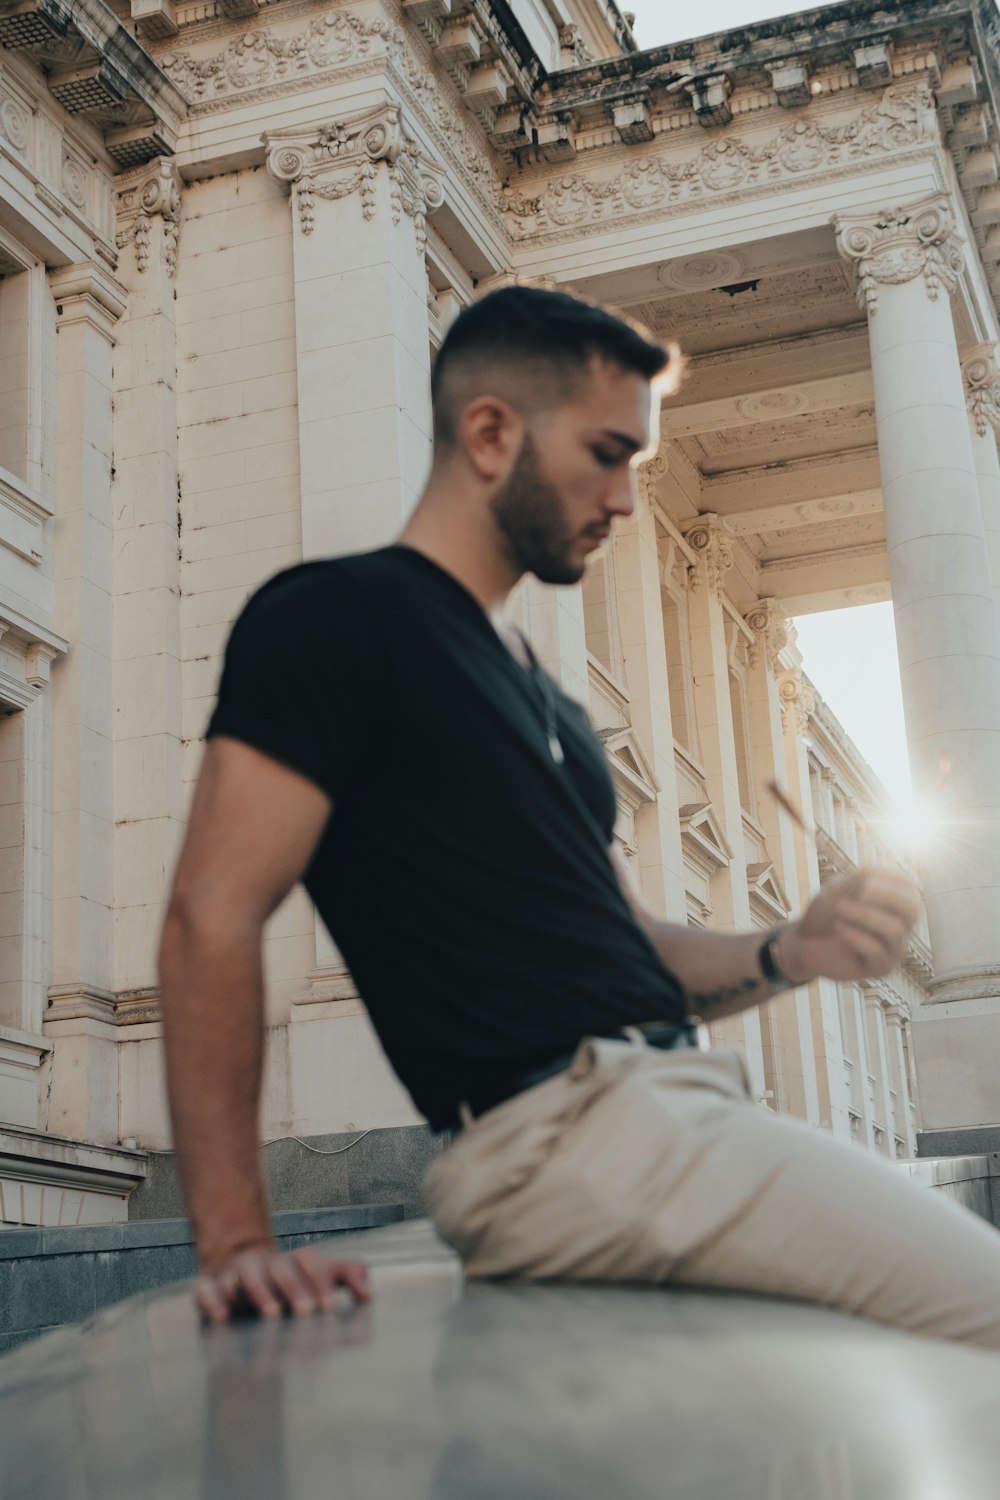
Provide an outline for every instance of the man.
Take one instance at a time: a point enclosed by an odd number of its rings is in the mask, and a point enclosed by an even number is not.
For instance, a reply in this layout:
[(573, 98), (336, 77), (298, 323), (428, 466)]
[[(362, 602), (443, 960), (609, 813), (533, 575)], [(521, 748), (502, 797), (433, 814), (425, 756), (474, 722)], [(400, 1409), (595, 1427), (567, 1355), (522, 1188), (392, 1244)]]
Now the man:
[(669, 352), (629, 325), (576, 297), (512, 288), (486, 298), (458, 318), (439, 354), (433, 382), (434, 462), (424, 494), (396, 544), (356, 557), (312, 562), (277, 575), (252, 598), (234, 627), (159, 951), (169, 1088), (180, 1171), (198, 1242), (201, 1310), (217, 1322), (242, 1306), (269, 1315), (327, 1307), (339, 1282), (367, 1296), (362, 1270), (305, 1251), (281, 1256), (271, 1238), (256, 1137), (262, 1039), (261, 936), (266, 919), (301, 878), (346, 958), (389, 1059), (432, 1126), (461, 1132), (428, 1172), (427, 1194), (434, 1221), (474, 1274), (670, 1281), (754, 1289), (830, 1303), (913, 1329), (1000, 1345), (1000, 1244), (982, 1221), (912, 1187), (881, 1162), (752, 1105), (738, 1054), (697, 1048), (691, 1011), (708, 1020), (733, 1014), (820, 974), (844, 980), (887, 974), (900, 960), (917, 913), (916, 893), (902, 876), (871, 868), (825, 888), (801, 917), (771, 934), (722, 935), (668, 924), (645, 908), (622, 881), (612, 854), (616, 799), (601, 749), (583, 713), (540, 669), (527, 643), (504, 621), (505, 600), (525, 572), (553, 585), (578, 583), (589, 557), (636, 504), (635, 463), (648, 452)]

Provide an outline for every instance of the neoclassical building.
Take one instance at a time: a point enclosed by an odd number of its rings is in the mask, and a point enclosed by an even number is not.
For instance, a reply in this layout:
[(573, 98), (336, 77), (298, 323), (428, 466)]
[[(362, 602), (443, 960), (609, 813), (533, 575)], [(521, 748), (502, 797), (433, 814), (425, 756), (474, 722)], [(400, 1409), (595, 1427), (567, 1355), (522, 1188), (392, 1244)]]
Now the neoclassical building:
[[(523, 588), (513, 607), (544, 663), (587, 706), (605, 742), (620, 796), (619, 838), (646, 899), (676, 920), (727, 928), (772, 925), (836, 874), (886, 849), (886, 795), (802, 673), (791, 617), (892, 598), (917, 788), (940, 805), (943, 830), (921, 867), (927, 915), (900, 974), (868, 987), (819, 982), (716, 1028), (745, 1052), (759, 1101), (891, 1157), (974, 1150), (1000, 1144), (1000, 493), (997, 295), (1000, 289), (1000, 25), (994, 0), (857, 0), (644, 52), (612, 0), (23, 0), (0, 0), (0, 1219), (6, 1224), (114, 1219), (169, 1144), (154, 955), (230, 625), (252, 590), (284, 566), (388, 542), (414, 503), (429, 462), (429, 368), (448, 323), (476, 294), (518, 278), (581, 291), (635, 314), (687, 352), (688, 378), (663, 411), (660, 452), (641, 474), (642, 506), (578, 589)], [(381, 1142), (384, 1183), (402, 1182), (424, 1128), (382, 1059), (344, 964), (299, 888), (272, 918), (266, 937), (268, 1059), (261, 1138)], [(768, 790), (774, 782), (801, 812), (800, 823)]]

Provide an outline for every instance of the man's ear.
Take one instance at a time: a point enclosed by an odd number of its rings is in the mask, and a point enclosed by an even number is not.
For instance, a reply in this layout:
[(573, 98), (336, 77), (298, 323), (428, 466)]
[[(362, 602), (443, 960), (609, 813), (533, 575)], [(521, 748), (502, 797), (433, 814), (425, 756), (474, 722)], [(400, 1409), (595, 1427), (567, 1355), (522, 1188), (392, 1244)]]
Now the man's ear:
[(500, 397), (484, 395), (473, 399), (461, 414), (458, 435), (459, 443), (478, 478), (487, 483), (503, 481), (512, 469), (523, 444), (525, 429), (524, 419), (512, 406)]

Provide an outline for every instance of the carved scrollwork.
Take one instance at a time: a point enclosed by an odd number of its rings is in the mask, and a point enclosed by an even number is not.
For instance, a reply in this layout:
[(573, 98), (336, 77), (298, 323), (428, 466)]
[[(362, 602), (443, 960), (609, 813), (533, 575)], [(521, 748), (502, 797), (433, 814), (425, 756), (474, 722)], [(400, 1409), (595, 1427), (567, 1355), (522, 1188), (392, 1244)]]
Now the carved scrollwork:
[(895, 209), (862, 218), (839, 216), (835, 221), (839, 253), (855, 267), (859, 305), (872, 317), (877, 316), (880, 286), (905, 284), (922, 276), (929, 299), (937, 300), (942, 289), (950, 296), (963, 270), (962, 240), (958, 233), (948, 195), (938, 194), (911, 207)]
[(734, 564), (733, 540), (726, 531), (722, 519), (711, 512), (700, 517), (685, 529), (685, 538), (689, 546), (699, 557), (700, 567), (691, 571), (691, 589), (696, 592), (700, 588), (702, 575), (707, 579), (710, 591), (717, 595), (721, 592), (725, 575)]
[(778, 680), (778, 690), (781, 707), (783, 726), (786, 733), (804, 734), (808, 727), (809, 716), (815, 710), (816, 704), (815, 694), (811, 686), (800, 669), (795, 668), (782, 672)]
[(179, 174), (175, 165), (169, 158), (161, 157), (123, 176), (115, 197), (118, 228), (115, 238), (118, 249), (123, 249), (130, 241), (135, 243), (137, 268), (142, 273), (148, 269), (151, 251), (153, 219), (160, 218), (163, 226), (163, 258), (168, 276), (173, 277), (176, 264), (181, 198)]
[(366, 21), (345, 11), (333, 11), (314, 19), (305, 31), (289, 38), (267, 30), (246, 32), (221, 52), (202, 59), (186, 53), (170, 53), (160, 59), (160, 65), (190, 104), (315, 71), (324, 71), (367, 55), (378, 38), (384, 38), (390, 29), (382, 20)]
[(965, 356), (962, 367), (968, 409), (979, 437), (986, 437), (991, 429), (1000, 432), (1000, 387), (996, 359), (996, 344), (981, 344)]
[(414, 221), (418, 250), (426, 248), (426, 214), (444, 201), (443, 169), (424, 158), (415, 142), (404, 134), (398, 105), (388, 105), (361, 114), (353, 119), (325, 124), (311, 131), (280, 130), (265, 137), (268, 167), (278, 179), (291, 185), (297, 202), (300, 226), (305, 235), (314, 232), (316, 198), (334, 202), (358, 193), (365, 222), (371, 222), (377, 211), (376, 169), (381, 162), (388, 168), (390, 213), (395, 224), (404, 213)]
[(679, 162), (648, 156), (628, 164), (614, 179), (602, 180), (579, 174), (557, 177), (537, 196), (525, 197), (514, 186), (506, 191), (505, 208), (522, 237), (614, 219), (630, 211), (641, 212), (683, 203), (707, 194), (719, 195), (764, 187), (792, 176), (824, 171), (841, 164), (868, 159), (933, 138), (937, 128), (932, 96), (925, 81), (909, 81), (888, 87), (880, 101), (844, 125), (831, 126), (796, 119), (770, 140), (759, 144), (726, 135), (710, 143), (689, 161)]
[(780, 653), (789, 643), (788, 621), (772, 597), (761, 600), (745, 617), (745, 622), (755, 638), (749, 652), (750, 665), (755, 668), (763, 657), (769, 670), (774, 673), (778, 669)]

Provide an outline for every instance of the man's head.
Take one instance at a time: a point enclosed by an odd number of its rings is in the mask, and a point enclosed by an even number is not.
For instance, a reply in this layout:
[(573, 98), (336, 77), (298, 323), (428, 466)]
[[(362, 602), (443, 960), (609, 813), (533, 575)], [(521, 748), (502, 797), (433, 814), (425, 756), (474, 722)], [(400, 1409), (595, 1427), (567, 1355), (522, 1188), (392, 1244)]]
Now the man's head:
[(432, 382), (436, 467), (460, 462), (483, 494), (499, 543), (513, 567), (552, 583), (575, 583), (583, 574), (586, 558), (609, 533), (614, 516), (632, 513), (635, 501), (634, 458), (651, 446), (652, 385), (667, 369), (671, 354), (637, 327), (574, 295), (520, 287), (495, 292), (466, 310), (453, 325), (438, 354)]

